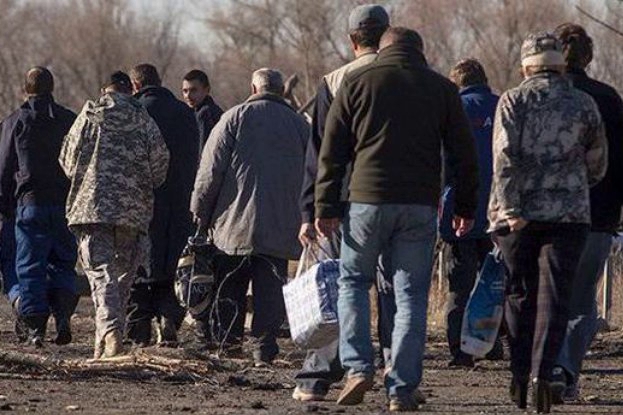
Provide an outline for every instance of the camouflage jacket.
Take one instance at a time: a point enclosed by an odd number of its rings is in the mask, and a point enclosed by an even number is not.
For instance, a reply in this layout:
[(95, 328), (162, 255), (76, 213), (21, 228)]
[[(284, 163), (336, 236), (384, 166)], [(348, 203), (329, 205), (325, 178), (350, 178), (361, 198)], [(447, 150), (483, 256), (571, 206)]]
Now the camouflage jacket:
[(64, 172), (71, 181), (71, 186), (67, 201), (67, 218), (70, 226), (89, 224), (109, 224), (134, 228), (146, 233), (153, 213), (154, 190), (165, 181), (169, 160), (169, 152), (156, 124), (141, 104), (131, 96), (115, 93), (103, 95), (97, 102), (87, 101), (64, 141), (59, 159)]
[(504, 93), (499, 102), (494, 123), (493, 149), (494, 157), (494, 170), (489, 209), (490, 230), (496, 230), (507, 226), (507, 218), (521, 217), (529, 221), (590, 224), (590, 211), (589, 188), (603, 179), (607, 166), (607, 144), (604, 127), (597, 106), (590, 96), (575, 88), (561, 75), (551, 72), (541, 72), (524, 80), (519, 86)]

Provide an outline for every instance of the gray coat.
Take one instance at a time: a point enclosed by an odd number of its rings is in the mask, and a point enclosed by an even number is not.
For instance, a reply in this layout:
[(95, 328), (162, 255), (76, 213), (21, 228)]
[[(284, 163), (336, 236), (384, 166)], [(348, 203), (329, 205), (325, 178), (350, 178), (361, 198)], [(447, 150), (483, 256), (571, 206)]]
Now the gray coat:
[(214, 232), (214, 240), (217, 247), (229, 255), (263, 254), (286, 259), (297, 259), (300, 253), (300, 246), (297, 235), (301, 220), (298, 203), (302, 181), (305, 148), (308, 137), (308, 124), (287, 103), (277, 96), (269, 94), (253, 95), (244, 103), (232, 108), (223, 115), (212, 131), (203, 153), (191, 201), (191, 210), (202, 222), (210, 225)]

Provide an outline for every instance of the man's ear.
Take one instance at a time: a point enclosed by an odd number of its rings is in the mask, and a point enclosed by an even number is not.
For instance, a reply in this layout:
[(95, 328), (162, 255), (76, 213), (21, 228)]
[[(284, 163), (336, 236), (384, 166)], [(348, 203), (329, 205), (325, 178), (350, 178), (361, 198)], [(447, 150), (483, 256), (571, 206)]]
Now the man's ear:
[(357, 52), (359, 50), (359, 46), (354, 40), (352, 35), (350, 33), (348, 36), (351, 47), (351, 50), (352, 48), (353, 52)]
[(252, 95), (258, 94), (257, 93), (257, 89), (255, 85), (251, 84), (251, 89)]

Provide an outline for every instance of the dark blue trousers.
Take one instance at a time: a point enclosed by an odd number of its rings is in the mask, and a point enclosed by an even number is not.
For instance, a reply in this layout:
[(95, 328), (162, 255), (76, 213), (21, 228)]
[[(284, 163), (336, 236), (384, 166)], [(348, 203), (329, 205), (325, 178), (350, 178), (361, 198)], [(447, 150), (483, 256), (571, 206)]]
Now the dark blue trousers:
[(21, 298), (20, 312), (23, 316), (50, 313), (49, 296), (55, 291), (67, 295), (75, 295), (75, 281), (76, 277), (75, 268), (77, 257), (77, 248), (75, 238), (68, 228), (63, 206), (48, 206), (24, 205), (17, 208), (15, 232), (16, 244), (16, 270), (20, 288)]

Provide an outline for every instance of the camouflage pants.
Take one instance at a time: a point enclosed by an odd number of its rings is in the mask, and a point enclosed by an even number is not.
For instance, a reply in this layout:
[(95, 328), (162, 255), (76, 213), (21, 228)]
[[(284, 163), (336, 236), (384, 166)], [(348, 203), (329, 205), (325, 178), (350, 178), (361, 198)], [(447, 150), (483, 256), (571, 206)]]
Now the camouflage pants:
[(141, 252), (143, 235), (136, 229), (102, 224), (100, 225), (82, 225), (77, 230), (80, 258), (91, 288), (92, 299), (95, 306), (95, 323), (96, 327), (95, 340), (96, 347), (101, 347), (104, 336), (111, 331), (118, 330), (123, 334), (125, 329), (126, 309), (130, 291), (137, 269), (143, 256)]

